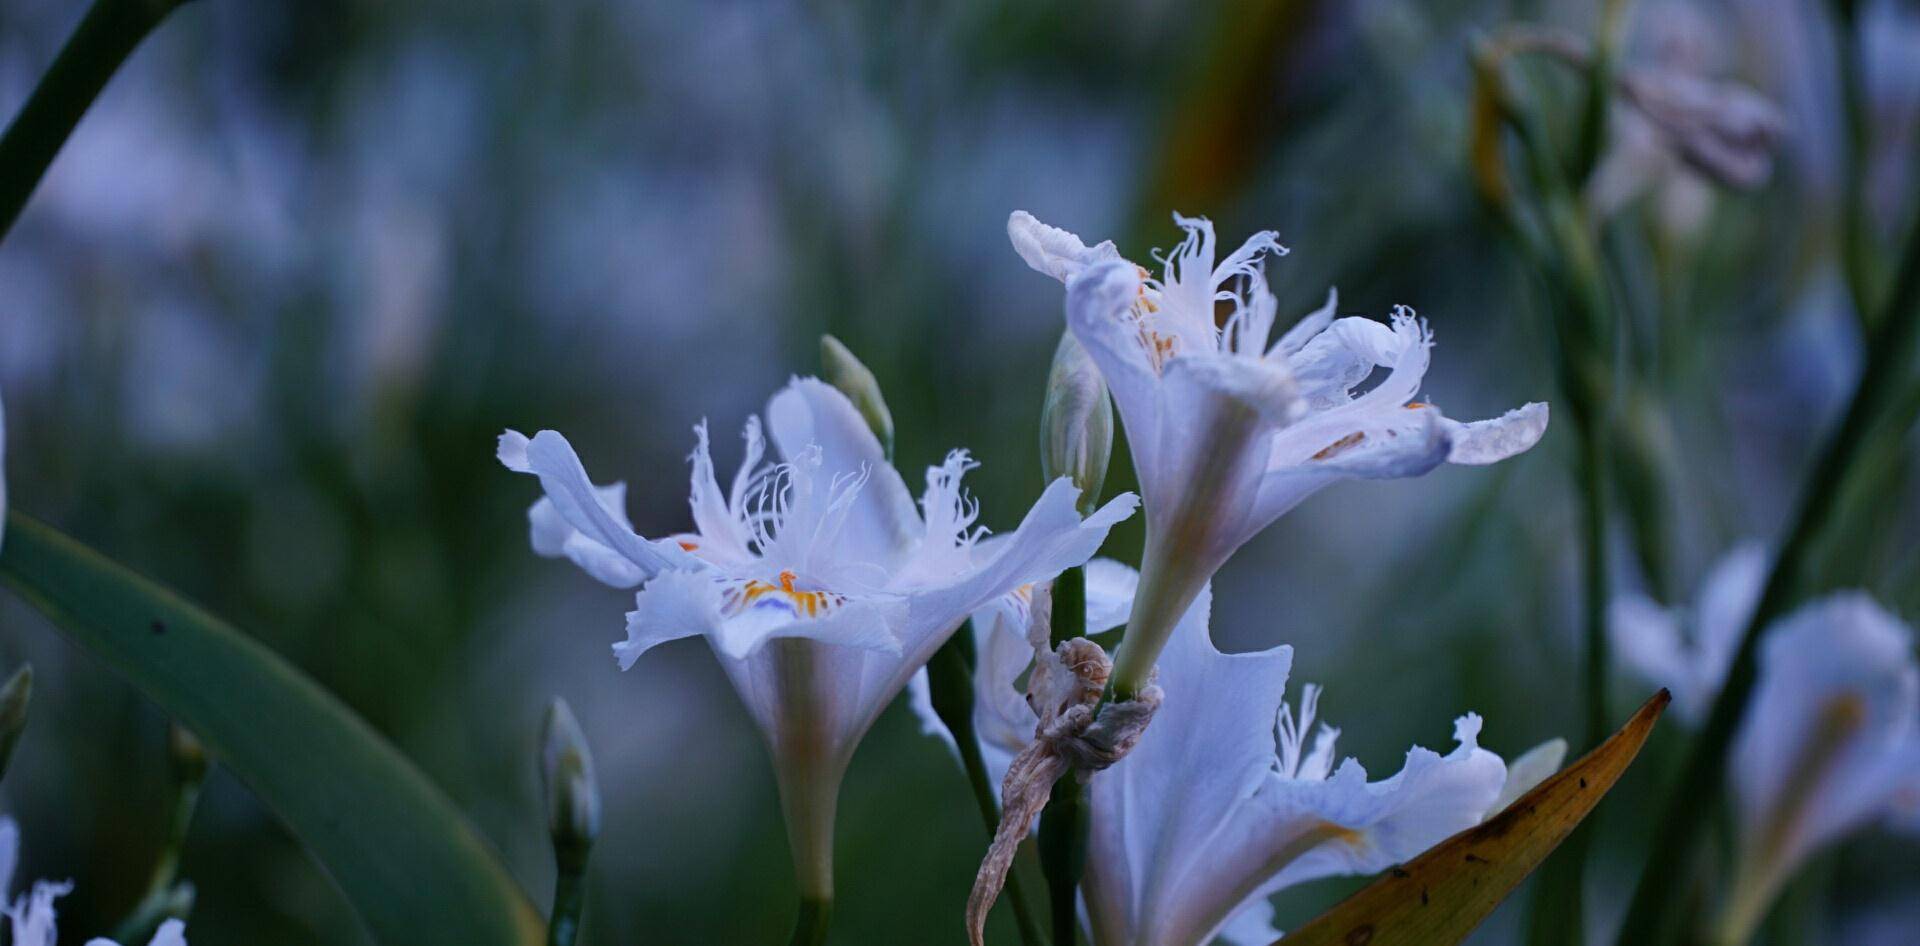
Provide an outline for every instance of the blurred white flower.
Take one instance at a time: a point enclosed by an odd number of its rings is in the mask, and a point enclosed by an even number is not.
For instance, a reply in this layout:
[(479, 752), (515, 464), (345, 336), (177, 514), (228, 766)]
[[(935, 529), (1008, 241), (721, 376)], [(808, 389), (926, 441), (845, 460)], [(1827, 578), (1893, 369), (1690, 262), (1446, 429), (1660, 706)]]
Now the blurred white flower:
[(1813, 852), (1874, 821), (1904, 822), (1920, 785), (1920, 669), (1910, 628), (1863, 593), (1849, 591), (1809, 604), (1770, 627), (1762, 644), (1759, 681), (1731, 753), (1730, 775), (1738, 828), (1739, 864), (1721, 927), (1744, 936), (1762, 919), (1775, 894)]
[[(1740, 856), (1720, 923), (1722, 937), (1738, 942), (1762, 919), (1776, 892), (1813, 852), (1872, 822), (1912, 828), (1920, 801), (1920, 669), (1910, 628), (1862, 592), (1841, 592), (1807, 604), (1763, 630), (1757, 682), (1731, 750), (1728, 784), (1735, 800)], [(1709, 576), (1692, 612), (1664, 610), (1641, 598), (1625, 597), (1613, 606), (1612, 631), (1625, 664), (1671, 690), (1684, 720), (1700, 724), (1714, 701), (1763, 588), (1768, 560), (1762, 547), (1748, 543), (1727, 556)]]
[(1507, 771), (1499, 757), (1476, 746), (1482, 720), (1471, 713), (1454, 722), (1455, 751), (1444, 756), (1416, 746), (1397, 775), (1374, 783), (1355, 759), (1335, 764), (1336, 730), (1323, 724), (1313, 732), (1319, 688), (1305, 686), (1297, 713), (1283, 703), (1292, 654), (1288, 645), (1246, 654), (1222, 654), (1211, 645), (1207, 624), (1210, 595), (1203, 590), (1172, 636), (1160, 660), (1157, 681), (1165, 696), (1157, 717), (1129, 756), (1093, 779), (1085, 902), (1095, 944), (1141, 946), (1201, 946), (1230, 924), (1240, 941), (1263, 944), (1277, 938), (1266, 901), (1277, 890), (1326, 876), (1372, 873), (1408, 859), (1488, 815), (1501, 795)]
[(1609, 633), (1622, 664), (1642, 677), (1669, 688), (1674, 713), (1688, 725), (1697, 726), (1705, 720), (1760, 596), (1770, 563), (1764, 544), (1746, 541), (1727, 554), (1709, 571), (1691, 608), (1667, 608), (1640, 594), (1618, 595), (1609, 607)]
[[(72, 882), (36, 881), (28, 893), (24, 893), (7, 903), (3, 911), (9, 922), (12, 946), (55, 946), (58, 936), (54, 900), (72, 891)], [(19, 858), (20, 838), (18, 825), (12, 818), (0, 817), (0, 896), (10, 889)], [(161, 924), (147, 946), (187, 946), (183, 921), (169, 918)], [(95, 938), (87, 941), (86, 946), (121, 946), (114, 940)]]
[[(1430, 334), (1408, 309), (1397, 311), (1390, 325), (1362, 318), (1334, 319), (1335, 295), (1269, 346), (1277, 306), (1262, 274), (1265, 255), (1285, 253), (1270, 230), (1261, 232), (1217, 264), (1214, 233), (1208, 220), (1174, 216), (1187, 235), (1167, 258), (1162, 279), (1121, 258), (1111, 241), (1089, 248), (1076, 236), (1016, 211), (1007, 224), (1014, 247), (1032, 268), (1066, 282), (1068, 326), (1101, 368), (1124, 423), (1147, 510), (1147, 538), (1140, 586), (1114, 676), (1121, 687), (1139, 684), (1175, 623), (1214, 573), (1240, 545), (1319, 488), (1343, 479), (1418, 476), (1445, 462), (1487, 464), (1529, 449), (1543, 435), (1548, 421), (1547, 405), (1534, 402), (1494, 420), (1465, 424), (1448, 419), (1430, 404), (1413, 402), (1429, 364)], [(1378, 367), (1389, 374), (1369, 390), (1355, 395)]]
[(1596, 216), (1604, 220), (1645, 197), (1650, 199), (1651, 216), (1667, 233), (1680, 238), (1695, 236), (1708, 221), (1717, 188), (1752, 189), (1765, 185), (1788, 128), (1783, 112), (1770, 98), (1742, 81), (1726, 78), (1738, 37), (1728, 29), (1723, 15), (1691, 0), (1639, 4), (1633, 10), (1635, 42), (1616, 76), (1617, 101), (1611, 111), (1606, 152), (1586, 185), (1586, 197)]
[[(973, 718), (982, 756), (996, 797), (1012, 759), (1032, 741), (1037, 718), (1017, 682), (1034, 660), (1034, 647), (1027, 634), (1031, 623), (1030, 605), (1036, 587), (1028, 584), (974, 614), (971, 623), (976, 659), (973, 676), (975, 699)], [(1087, 612), (1085, 630), (1089, 636), (1110, 630), (1124, 623), (1139, 576), (1132, 568), (1104, 557), (1088, 562), (1085, 568)], [(920, 719), (923, 732), (953, 745), (953, 737), (933, 708), (927, 675), (924, 669), (915, 674), (909, 686), (910, 706)]]
[(623, 514), (623, 486), (594, 487), (566, 439), (550, 430), (529, 439), (511, 430), (500, 438), (499, 459), (510, 469), (539, 476), (547, 496), (529, 510), (533, 546), (541, 555), (567, 557), (601, 581), (619, 587), (641, 586), (625, 640), (613, 648), (623, 669), (656, 643), (704, 635), (764, 734), (774, 758), (803, 892), (809, 897), (831, 897), (831, 838), (837, 787), (854, 747), (887, 704), (966, 616), (1020, 587), (1085, 562), (1138, 501), (1125, 494), (1083, 520), (1074, 508), (1078, 492), (1065, 478), (1052, 482), (1014, 532), (992, 543), (978, 542), (977, 507), (960, 489), (960, 478), (973, 464), (962, 450), (929, 471), (920, 512), (868, 426), (843, 394), (816, 379), (796, 379), (767, 405), (768, 429), (784, 463), (762, 465), (765, 447), (757, 417), (745, 427), (746, 457), (728, 492), (722, 491), (714, 475), (704, 423), (696, 429), (691, 502), (695, 531), (652, 542), (635, 534)]

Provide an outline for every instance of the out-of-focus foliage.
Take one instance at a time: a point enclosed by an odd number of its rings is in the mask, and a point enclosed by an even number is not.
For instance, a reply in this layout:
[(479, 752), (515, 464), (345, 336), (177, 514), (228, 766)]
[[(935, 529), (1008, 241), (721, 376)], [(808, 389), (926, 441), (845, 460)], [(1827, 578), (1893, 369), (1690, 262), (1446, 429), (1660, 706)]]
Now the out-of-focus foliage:
[[(1478, 208), (1464, 167), (1469, 37), (1521, 17), (1587, 29), (1588, 5), (1502, 2), (913, 4), (371, 2), (264, 4), (203, 0), (182, 10), (138, 53), (86, 118), (0, 253), (0, 387), (7, 397), (9, 500), (253, 630), (386, 732), (456, 799), (531, 891), (551, 890), (552, 867), (537, 778), (538, 725), (551, 695), (569, 700), (593, 744), (606, 810), (589, 872), (583, 943), (778, 941), (791, 918), (792, 884), (765, 751), (703, 646), (676, 643), (620, 674), (608, 654), (628, 599), (526, 549), (524, 512), (532, 489), (491, 460), (500, 428), (564, 428), (594, 469), (627, 478), (632, 518), (649, 535), (684, 525), (684, 457), (700, 417), (730, 429), (792, 372), (816, 371), (818, 334), (831, 330), (872, 369), (887, 394), (905, 470), (970, 447), (986, 524), (1006, 529), (1039, 488), (1036, 422), (1061, 320), (1057, 292), (1005, 246), (1005, 215), (1018, 207), (1086, 234), (1121, 233), (1132, 258), (1175, 239), (1166, 209), (1212, 215), (1228, 240), (1271, 225), (1295, 251), (1269, 271), (1285, 314), (1307, 311), (1333, 282), (1348, 313), (1416, 305), (1443, 348), (1427, 387), (1458, 417), (1553, 394), (1533, 289)], [(1859, 361), (1834, 243), (1841, 188), (1831, 47), (1818, 6), (1798, 0), (1642, 0), (1623, 55), (1695, 57), (1782, 102), (1790, 131), (1771, 183), (1747, 196), (1659, 188), (1626, 205), (1609, 233), (1627, 317), (1653, 327), (1661, 409), (1642, 422), (1672, 498), (1669, 588), (1684, 589), (1733, 540), (1775, 532), (1803, 466)], [(1472, 708), (1488, 717), (1483, 743), (1505, 755), (1581, 727), (1574, 680), (1572, 502), (1559, 435), (1496, 470), (1441, 470), (1419, 483), (1351, 484), (1318, 496), (1248, 547), (1218, 580), (1215, 637), (1227, 650), (1293, 642), (1296, 678), (1328, 684), (1327, 716), (1367, 721), (1351, 752), (1384, 768), (1437, 721)], [(32, 828), (25, 875), (87, 878), (62, 907), (73, 929), (107, 929), (138, 897), (166, 826), (165, 719), (10, 599), (0, 604), (0, 666), (35, 663), (35, 714), (10, 764), (3, 807)], [(855, 756), (841, 808), (835, 942), (961, 942), (961, 908), (985, 839), (957, 766), (896, 709)], [(196, 942), (351, 943), (365, 939), (342, 898), (257, 802), (216, 768), (181, 868), (197, 884)], [(1867, 186), (1882, 230), (1903, 219), (1920, 89), (1920, 18), (1908, 3), (1862, 3), (1875, 140)], [(1873, 838), (1845, 848), (1791, 895), (1779, 921), (1823, 939), (1881, 924), (1917, 878), (1910, 843)], [(1674, 741), (1658, 735), (1604, 813), (1593, 878), (1599, 920), (1624, 896)], [(0, 0), (0, 107), (11, 113), (83, 11), (71, 2)], [(1914, 618), (1911, 486), (1842, 572)], [(1282, 927), (1312, 916), (1353, 883), (1290, 890), (1280, 903)], [(1480, 937), (1507, 942), (1518, 911), (1506, 908)], [(1885, 458), (1894, 482), (1910, 483), (1910, 456)], [(1137, 524), (1109, 552), (1137, 554)], [(1109, 491), (1131, 481), (1118, 453)]]

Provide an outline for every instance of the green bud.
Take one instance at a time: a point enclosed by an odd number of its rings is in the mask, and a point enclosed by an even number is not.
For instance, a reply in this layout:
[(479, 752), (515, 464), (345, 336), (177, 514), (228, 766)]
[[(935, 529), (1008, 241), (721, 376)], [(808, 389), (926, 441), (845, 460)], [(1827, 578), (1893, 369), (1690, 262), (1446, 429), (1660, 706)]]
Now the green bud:
[(4, 773), (11, 755), (27, 723), (33, 680), (33, 672), (30, 664), (25, 664), (0, 687), (0, 773)]
[(584, 734), (566, 702), (556, 696), (548, 710), (544, 729), (541, 770), (549, 829), (562, 870), (576, 873), (584, 868), (587, 854), (599, 831), (601, 804), (591, 756)]
[(843, 343), (829, 333), (821, 335), (821, 359), (824, 378), (849, 399), (881, 443), (886, 458), (891, 461), (894, 454), (895, 434), (893, 420), (875, 376)]
[(170, 724), (168, 744), (169, 758), (176, 784), (197, 786), (205, 780), (210, 764), (206, 749), (196, 735), (176, 721)]
[(1066, 475), (1081, 491), (1078, 506), (1083, 515), (1089, 514), (1098, 506), (1113, 447), (1114, 423), (1107, 388), (1097, 366), (1071, 333), (1064, 333), (1054, 356), (1042, 410), (1040, 428), (1040, 452), (1043, 475), (1048, 482)]

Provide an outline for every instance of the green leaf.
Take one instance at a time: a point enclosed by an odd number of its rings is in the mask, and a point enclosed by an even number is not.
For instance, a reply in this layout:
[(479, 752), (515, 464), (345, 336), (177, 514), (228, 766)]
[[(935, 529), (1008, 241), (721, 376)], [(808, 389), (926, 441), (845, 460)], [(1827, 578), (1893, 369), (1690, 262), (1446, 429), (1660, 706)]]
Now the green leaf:
[(1664, 688), (1644, 704), (1623, 728), (1578, 762), (1535, 787), (1494, 817), (1451, 838), (1412, 861), (1390, 872), (1280, 941), (1277, 946), (1441, 946), (1460, 942), (1586, 818), (1634, 759), (1670, 698)]
[(0, 580), (52, 619), (78, 646), (111, 667), (200, 737), (215, 756), (281, 818), (343, 890), (377, 940), (392, 944), (459, 943), (469, 946), (528, 946), (544, 942), (543, 921), (492, 851), (437, 787), (359, 716), (290, 663), (233, 627), (44, 524), (13, 512), (0, 553)]

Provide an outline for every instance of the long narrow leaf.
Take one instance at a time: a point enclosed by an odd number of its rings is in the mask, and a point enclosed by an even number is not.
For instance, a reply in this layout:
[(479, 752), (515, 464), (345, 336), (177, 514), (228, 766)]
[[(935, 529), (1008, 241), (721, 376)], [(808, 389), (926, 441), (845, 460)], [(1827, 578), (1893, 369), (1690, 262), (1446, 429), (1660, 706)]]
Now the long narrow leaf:
[(1670, 698), (1664, 688), (1642, 706), (1623, 728), (1575, 764), (1541, 783), (1493, 818), (1451, 838), (1402, 867), (1398, 867), (1280, 941), (1276, 946), (1443, 946), (1461, 941), (1586, 818), (1634, 759)]
[(0, 547), (0, 579), (50, 618), (81, 648), (108, 665), (202, 738), (219, 760), (280, 817), (339, 885), (378, 941), (395, 944), (459, 943), (465, 946), (525, 946), (542, 942), (543, 923), (491, 849), (434, 785), (364, 720), (288, 662), (233, 627), (47, 526), (15, 513), (8, 517), (5, 545)]

